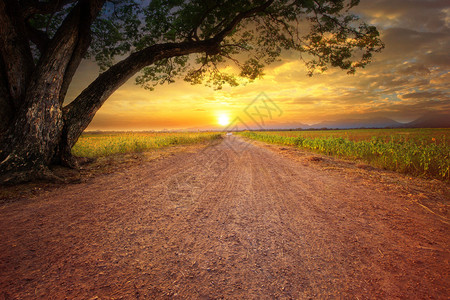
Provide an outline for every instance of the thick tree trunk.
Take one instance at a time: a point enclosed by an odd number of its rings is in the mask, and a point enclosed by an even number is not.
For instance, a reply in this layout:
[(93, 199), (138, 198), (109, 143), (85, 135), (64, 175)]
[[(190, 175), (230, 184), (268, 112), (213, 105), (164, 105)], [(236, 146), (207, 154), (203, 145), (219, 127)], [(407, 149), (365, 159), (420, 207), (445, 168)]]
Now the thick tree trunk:
[(20, 109), (15, 116), (15, 120), (7, 133), (5, 147), (7, 156), (2, 155), (2, 161), (0, 165), (0, 173), (12, 175), (11, 180), (22, 180), (22, 176), (30, 176), (30, 172), (34, 170), (37, 174), (42, 172), (49, 164), (59, 143), (63, 126), (62, 108), (59, 101), (59, 95), (62, 82), (62, 78), (68, 61), (72, 53), (70, 45), (73, 41), (74, 37), (68, 37), (65, 49), (54, 56), (49, 56), (42, 64), (39, 72), (34, 75), (28, 87), (25, 100)]
[(2, 60), (0, 56), (0, 141), (9, 127), (12, 121), (14, 114), (14, 105), (12, 100), (8, 92), (7, 82), (5, 68)]
[[(13, 121), (3, 137), (0, 155), (0, 182), (16, 182), (43, 177), (48, 178), (50, 173), (48, 167), (58, 151), (62, 136), (63, 122), (62, 105), (60, 97), (66, 76), (66, 72), (71, 65), (68, 76), (71, 80), (74, 65), (79, 63), (82, 59), (77, 59), (80, 54), (75, 52), (78, 47), (81, 51), (86, 49), (84, 44), (79, 47), (83, 28), (89, 28), (90, 24), (84, 25), (86, 21), (93, 20), (101, 8), (104, 1), (81, 1), (70, 13), (47, 47), (45, 52), (41, 57), (27, 86), (24, 99), (17, 110)], [(76, 61), (71, 63), (75, 55)]]

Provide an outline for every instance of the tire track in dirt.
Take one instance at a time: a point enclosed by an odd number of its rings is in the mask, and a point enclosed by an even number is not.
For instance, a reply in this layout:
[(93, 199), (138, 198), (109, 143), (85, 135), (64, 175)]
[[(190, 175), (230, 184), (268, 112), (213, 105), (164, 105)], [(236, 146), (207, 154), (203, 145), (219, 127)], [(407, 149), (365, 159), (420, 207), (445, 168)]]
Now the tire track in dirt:
[[(310, 247), (305, 247), (304, 252), (310, 251), (307, 257), (315, 257), (317, 253), (311, 252), (314, 248), (322, 252), (322, 259), (327, 257), (326, 263), (313, 260), (309, 268), (322, 267), (322, 272), (313, 272), (310, 277), (322, 273), (321, 277), (316, 279), (316, 284), (320, 283), (313, 294), (305, 294), (301, 297), (308, 296), (323, 297), (327, 295), (324, 290), (334, 295), (340, 291), (341, 295), (354, 295), (355, 289), (374, 295), (385, 297), (395, 295), (400, 297), (405, 296), (405, 290), (396, 284), (399, 279), (403, 280), (409, 277), (410, 295), (414, 295), (417, 291), (413, 285), (428, 273), (426, 269), (420, 268), (415, 272), (409, 268), (415, 262), (421, 263), (428, 256), (421, 253), (417, 253), (419, 241), (424, 242), (423, 238), (414, 237), (414, 233), (423, 230), (425, 224), (414, 224), (414, 218), (405, 214), (398, 214), (394, 216), (407, 219), (399, 224), (415, 227), (414, 230), (397, 230), (400, 226), (390, 223), (397, 222), (396, 218), (388, 218), (393, 208), (406, 205), (394, 195), (390, 198), (376, 192), (371, 195), (365, 190), (358, 187), (348, 186), (345, 181), (317, 174), (308, 174), (307, 170), (297, 169), (290, 170), (286, 165), (282, 173), (278, 170), (283, 167), (283, 161), (277, 161), (277, 157), (266, 161), (278, 165), (278, 169), (275, 165), (268, 166), (269, 174), (264, 178), (273, 178), (274, 186), (267, 190), (279, 192), (276, 186), (291, 187), (282, 191), (280, 198), (285, 202), (290, 200), (291, 206), (285, 209), (293, 215), (302, 216), (303, 219), (296, 231), (309, 235)], [(370, 216), (366, 214), (364, 221), (374, 226), (368, 227), (355, 221), (367, 211), (367, 207), (374, 203), (382, 207), (394, 201), (398, 204)], [(338, 286), (337, 282), (344, 282), (345, 274), (353, 282), (358, 278), (362, 285), (354, 284), (350, 286)], [(294, 182), (284, 175), (292, 171), (296, 173)], [(324, 289), (324, 283), (331, 278), (336, 278), (335, 282), (330, 282), (328, 289)], [(441, 253), (443, 260), (447, 264), (448, 253)], [(444, 245), (448, 244), (448, 236), (441, 240)], [(391, 254), (395, 255), (388, 260), (383, 256)], [(370, 236), (370, 240), (360, 240), (365, 236)], [(367, 272), (373, 273), (366, 277)], [(376, 281), (375, 285), (368, 282)], [(444, 286), (446, 281), (440, 281)], [(294, 220), (289, 224), (296, 224)], [(283, 180), (283, 175), (287, 180)]]
[[(294, 169), (296, 181), (283, 181), (280, 176), (284, 174), (289, 174), (289, 167), (282, 172), (275, 172), (283, 167), (283, 161), (278, 161), (278, 168), (273, 165), (268, 168), (272, 173), (266, 178), (273, 178), (280, 175), (274, 182), (284, 187), (290, 186), (292, 188), (281, 191), (286, 195), (279, 197), (284, 200), (293, 200), (292, 205), (287, 211), (295, 213), (297, 208), (297, 215), (303, 217), (308, 216), (307, 212), (312, 213), (313, 218), (305, 220), (297, 232), (312, 233), (309, 238), (322, 252), (327, 251), (327, 256), (331, 258), (326, 264), (322, 264), (323, 269), (327, 271), (317, 282), (321, 284), (313, 296), (323, 296), (325, 278), (337, 278), (341, 281), (346, 269), (350, 275), (349, 279), (355, 280), (355, 276), (359, 276), (362, 286), (354, 285), (349, 287), (348, 295), (352, 295), (355, 289), (366, 291), (372, 295), (405, 297), (405, 289), (396, 285), (398, 281), (408, 279), (408, 293), (412, 297), (421, 291), (414, 286), (423, 277), (428, 275), (433, 276), (430, 271), (425, 268), (418, 268), (410, 269), (411, 265), (421, 264), (428, 259), (435, 260), (434, 269), (439, 268), (439, 260), (436, 260), (436, 254), (426, 254), (416, 246), (430, 241), (416, 234), (427, 228), (428, 224), (415, 224), (415, 220), (424, 221), (423, 217), (415, 219), (408, 214), (415, 215), (414, 210), (407, 214), (391, 214), (405, 204), (402, 199), (396, 199), (395, 195), (387, 197), (375, 190), (369, 195), (370, 190), (348, 185), (333, 178), (308, 174), (307, 170)], [(448, 271), (448, 252), (444, 253), (448, 244), (448, 236), (440, 240), (443, 250), (439, 255)], [(328, 289), (334, 296), (338, 291), (345, 292), (346, 287), (338, 287), (335, 282)], [(380, 211), (370, 214), (366, 213), (371, 205), (380, 206)], [(303, 195), (306, 201), (295, 201), (296, 195)], [(311, 267), (320, 266), (320, 262), (313, 261)], [(265, 160), (273, 164), (278, 159), (274, 158)], [(446, 285), (445, 280), (448, 275), (441, 279), (441, 284)], [(362, 223), (355, 222), (358, 218), (366, 221)], [(441, 232), (445, 232), (444, 226), (439, 226)], [(276, 185), (269, 191), (277, 191)], [(372, 266), (369, 268), (361, 269), (361, 266)], [(315, 257), (312, 252), (306, 257)], [(305, 247), (306, 252), (313, 247)], [(370, 239), (361, 239), (370, 235)], [(312, 231), (305, 230), (312, 226)], [(388, 259), (383, 256), (393, 255)], [(344, 269), (335, 263), (343, 265)], [(313, 272), (312, 277), (319, 272)], [(396, 205), (389, 204), (396, 201)], [(423, 215), (423, 211), (416, 215)], [(375, 281), (375, 285), (368, 282)], [(332, 225), (334, 230), (329, 230)], [(367, 227), (367, 223), (373, 226)], [(368, 277), (367, 272), (372, 273)], [(359, 217), (364, 214), (364, 218)]]
[(376, 180), (362, 180), (344, 173), (325, 172), (312, 163), (294, 160), (236, 137), (228, 137), (223, 142), (192, 153), (183, 153), (134, 167), (119, 173), (100, 176), (81, 184), (68, 186), (49, 192), (37, 199), (5, 205), (0, 211), (0, 299), (73, 298), (81, 299), (143, 298), (230, 298), (234, 299), (295, 298), (447, 298), (449, 287), (449, 226), (419, 207), (406, 202), (404, 192), (391, 190)]

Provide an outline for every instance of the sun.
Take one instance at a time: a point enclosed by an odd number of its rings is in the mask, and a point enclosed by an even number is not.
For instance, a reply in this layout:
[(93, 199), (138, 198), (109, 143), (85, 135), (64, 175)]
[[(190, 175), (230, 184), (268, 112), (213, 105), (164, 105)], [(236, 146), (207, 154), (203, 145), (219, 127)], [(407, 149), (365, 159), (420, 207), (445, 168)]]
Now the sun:
[(230, 120), (229, 121), (229, 116), (225, 114), (220, 114), (218, 117), (218, 124), (222, 126), (227, 126), (229, 124)]

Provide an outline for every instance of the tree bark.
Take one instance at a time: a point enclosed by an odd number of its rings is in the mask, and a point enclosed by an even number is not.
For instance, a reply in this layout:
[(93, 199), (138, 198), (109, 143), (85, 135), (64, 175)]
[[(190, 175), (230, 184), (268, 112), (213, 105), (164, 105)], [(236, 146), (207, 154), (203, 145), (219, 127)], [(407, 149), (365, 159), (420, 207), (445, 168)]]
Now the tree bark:
[(14, 114), (14, 105), (10, 96), (9, 95), (7, 84), (6, 73), (2, 58), (0, 57), (0, 142), (6, 131), (9, 127), (12, 121)]
[[(90, 27), (93, 21), (94, 16), (81, 14), (80, 25), (77, 42), (71, 58), (64, 75), (63, 82), (59, 96), (61, 106), (63, 103), (68, 89), (76, 72), (90, 45), (92, 39)], [(99, 12), (90, 12), (95, 14)]]
[(9, 129), (4, 137), (2, 151), (0, 155), (0, 174), (8, 174), (2, 181), (21, 181), (25, 178), (33, 179), (41, 175), (48, 176), (47, 167), (53, 159), (61, 140), (63, 125), (62, 105), (60, 101), (61, 86), (63, 86), (65, 74), (79, 39), (80, 30), (87, 14), (93, 20), (102, 7), (104, 1), (81, 1), (78, 5), (70, 12), (42, 55), (34, 71), (27, 88), (24, 100), (15, 117), (13, 124)]
[(78, 41), (69, 64), (64, 75), (63, 83), (61, 87), (60, 95), (59, 96), (61, 106), (65, 99), (68, 89), (73, 78), (77, 70), (89, 47), (91, 40), (91, 36), (89, 32), (84, 33), (86, 34), (80, 34)]
[(26, 91), (34, 66), (33, 59), (26, 36), (26, 31), (23, 19), (19, 13), (20, 9), (15, 1), (8, 0), (0, 1), (0, 35), (1, 39), (0, 48), (0, 53), (3, 58), (4, 68), (9, 88), (8, 93), (13, 101), (15, 110), (20, 107), (25, 95)]

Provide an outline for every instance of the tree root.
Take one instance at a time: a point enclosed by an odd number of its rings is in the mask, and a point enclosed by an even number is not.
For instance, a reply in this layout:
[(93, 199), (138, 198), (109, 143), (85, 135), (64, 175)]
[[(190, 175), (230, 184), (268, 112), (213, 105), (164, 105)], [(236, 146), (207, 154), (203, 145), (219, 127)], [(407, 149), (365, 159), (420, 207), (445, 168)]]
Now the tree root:
[(79, 169), (79, 163), (77, 157), (73, 156), (70, 152), (62, 155), (61, 155), (59, 164), (60, 163), (63, 166), (73, 169)]
[(41, 162), (34, 162), (26, 161), (19, 156), (13, 155), (8, 157), (0, 163), (0, 185), (11, 185), (33, 181), (42, 181), (50, 183), (74, 183), (81, 182), (80, 165), (88, 164), (96, 160), (93, 159), (77, 157), (70, 155), (61, 156), (58, 160), (53, 161), (53, 164), (49, 166)]
[[(12, 185), (34, 181), (41, 181), (53, 183), (62, 183), (60, 184), (75, 182), (79, 182), (80, 180), (79, 171), (77, 176), (60, 176), (46, 166), (40, 167), (35, 169), (19, 171), (13, 171), (5, 173), (0, 175), (0, 184), (5, 185)], [(61, 171), (57, 173), (62, 173)]]

